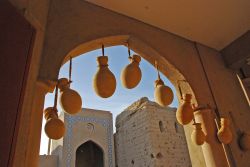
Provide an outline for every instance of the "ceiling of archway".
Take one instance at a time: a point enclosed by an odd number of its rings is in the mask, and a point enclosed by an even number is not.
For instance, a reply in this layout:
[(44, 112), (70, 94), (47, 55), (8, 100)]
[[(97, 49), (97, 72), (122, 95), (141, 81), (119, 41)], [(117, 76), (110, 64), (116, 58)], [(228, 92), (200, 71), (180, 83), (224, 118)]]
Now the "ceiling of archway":
[(250, 0), (211, 0), (207, 1), (191, 0), (87, 0), (87, 1), (103, 7), (128, 16), (170, 32), (191, 40), (196, 41), (212, 48), (219, 50), (223, 49), (226, 46), (250, 29)]

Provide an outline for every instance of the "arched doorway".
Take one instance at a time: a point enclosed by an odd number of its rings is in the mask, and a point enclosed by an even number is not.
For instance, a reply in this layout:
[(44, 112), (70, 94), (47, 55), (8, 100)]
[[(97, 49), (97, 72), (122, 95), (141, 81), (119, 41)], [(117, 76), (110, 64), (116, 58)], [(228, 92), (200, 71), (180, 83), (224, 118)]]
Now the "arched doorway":
[(76, 151), (76, 156), (75, 167), (104, 167), (104, 155), (102, 150), (98, 145), (91, 141), (87, 141), (78, 147)]

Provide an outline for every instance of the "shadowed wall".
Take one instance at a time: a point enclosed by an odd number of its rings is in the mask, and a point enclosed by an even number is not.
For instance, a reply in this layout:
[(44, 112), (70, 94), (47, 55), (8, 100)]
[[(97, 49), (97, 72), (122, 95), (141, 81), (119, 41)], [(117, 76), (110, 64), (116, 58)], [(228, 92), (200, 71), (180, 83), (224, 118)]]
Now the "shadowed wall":
[(89, 167), (102, 167), (104, 166), (103, 159), (103, 152), (100, 147), (93, 142), (91, 141), (89, 141), (83, 144), (79, 147), (78, 148), (76, 152), (76, 167), (84, 167), (82, 166)]

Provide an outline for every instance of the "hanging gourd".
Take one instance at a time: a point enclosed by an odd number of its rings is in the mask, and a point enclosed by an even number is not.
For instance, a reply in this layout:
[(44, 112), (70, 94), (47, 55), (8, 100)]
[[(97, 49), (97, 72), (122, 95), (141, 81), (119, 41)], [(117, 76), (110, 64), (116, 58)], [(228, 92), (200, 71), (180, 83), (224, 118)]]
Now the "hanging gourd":
[(129, 59), (131, 63), (126, 66), (122, 71), (121, 76), (121, 81), (123, 86), (128, 89), (131, 89), (137, 86), (139, 83), (141, 79), (142, 75), (141, 70), (139, 66), (140, 60), (141, 62), (141, 58), (140, 56), (135, 54), (131, 57), (130, 54), (130, 49), (128, 44), (128, 49)]
[(191, 122), (194, 117), (193, 111), (194, 112), (193, 108), (191, 104), (192, 95), (190, 94), (185, 94), (184, 97), (182, 104), (177, 108), (176, 116), (177, 120), (180, 124), (185, 125)]
[(205, 141), (206, 137), (203, 131), (202, 132), (201, 123), (196, 123), (196, 122), (193, 124), (194, 128), (194, 129), (191, 135), (191, 140), (192, 140), (194, 144), (198, 145), (202, 145)]
[(69, 81), (67, 78), (63, 78), (59, 79), (58, 84), (58, 86), (60, 90), (60, 104), (63, 110), (69, 114), (75, 114), (81, 111), (82, 107), (82, 101), (81, 97), (78, 92), (70, 88), (71, 78), (72, 64), (72, 60), (70, 57), (69, 79)]
[(233, 137), (232, 134), (230, 127), (230, 120), (226, 118), (221, 118), (220, 120), (221, 126), (219, 130), (218, 131), (217, 136), (220, 142), (226, 144), (232, 143), (231, 142)]
[(113, 95), (115, 91), (116, 87), (116, 80), (114, 75), (110, 70), (108, 67), (108, 57), (106, 56), (104, 56), (104, 47), (102, 44), (102, 56), (97, 57), (98, 67), (98, 69), (93, 79), (93, 87), (97, 95), (103, 98), (107, 98)]
[(45, 108), (44, 114), (45, 112), (45, 116), (46, 122), (45, 127), (44, 127), (46, 135), (51, 139), (57, 140), (64, 136), (65, 131), (65, 127), (63, 121), (58, 118), (57, 111), (54, 107), (50, 107), (46, 109)]
[(166, 86), (162, 80), (161, 80), (158, 67), (157, 62), (155, 63), (158, 75), (158, 79), (155, 81), (155, 85), (154, 96), (155, 100), (159, 105), (164, 107), (167, 106), (172, 103), (173, 99), (174, 96), (172, 91), (170, 87)]
[(51, 139), (57, 140), (63, 137), (65, 132), (65, 126), (63, 122), (63, 121), (58, 118), (57, 104), (57, 96), (58, 88), (56, 87), (55, 97), (54, 102), (54, 107), (49, 107), (44, 110), (44, 116), (46, 120), (45, 126), (44, 129), (47, 136)]

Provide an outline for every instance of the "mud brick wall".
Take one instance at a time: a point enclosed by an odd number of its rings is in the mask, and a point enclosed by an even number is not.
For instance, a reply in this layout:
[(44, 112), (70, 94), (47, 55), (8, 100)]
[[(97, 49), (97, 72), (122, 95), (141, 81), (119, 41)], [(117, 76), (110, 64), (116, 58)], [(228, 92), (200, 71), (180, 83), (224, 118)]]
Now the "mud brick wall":
[(116, 146), (116, 166), (121, 167), (128, 167), (132, 166), (139, 167), (191, 167), (191, 164), (187, 146), (183, 128), (177, 122), (175, 116), (175, 108), (165, 108), (161, 107), (155, 103), (150, 101), (146, 98), (142, 98), (123, 111), (117, 118), (116, 121), (115, 148)]

